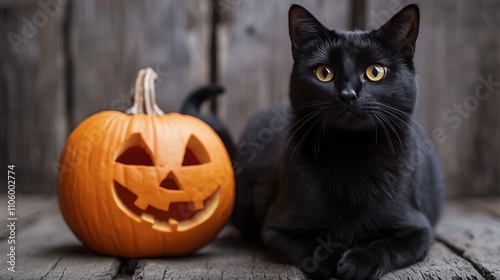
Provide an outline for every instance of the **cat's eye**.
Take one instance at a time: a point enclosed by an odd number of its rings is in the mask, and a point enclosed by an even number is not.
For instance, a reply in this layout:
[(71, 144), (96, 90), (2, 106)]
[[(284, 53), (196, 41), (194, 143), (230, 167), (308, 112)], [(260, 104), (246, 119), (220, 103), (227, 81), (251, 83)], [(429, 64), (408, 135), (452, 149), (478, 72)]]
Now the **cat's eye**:
[(373, 64), (368, 67), (367, 68), (365, 73), (367, 78), (371, 81), (375, 81), (373, 82), (379, 81), (385, 77), (387, 73), (387, 68), (381, 65), (377, 64)]
[(317, 68), (316, 67), (315, 74), (316, 78), (322, 82), (330, 82), (335, 77), (334, 72), (332, 68), (326, 65), (322, 65)]

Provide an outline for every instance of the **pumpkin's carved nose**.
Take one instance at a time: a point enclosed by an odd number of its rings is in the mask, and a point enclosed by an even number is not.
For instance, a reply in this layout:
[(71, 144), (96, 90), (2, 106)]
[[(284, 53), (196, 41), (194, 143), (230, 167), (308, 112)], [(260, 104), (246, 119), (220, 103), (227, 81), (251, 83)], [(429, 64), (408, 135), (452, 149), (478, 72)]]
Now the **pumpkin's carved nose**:
[(181, 190), (181, 189), (178, 184), (174, 174), (171, 171), (167, 176), (160, 184), (161, 187), (170, 190)]

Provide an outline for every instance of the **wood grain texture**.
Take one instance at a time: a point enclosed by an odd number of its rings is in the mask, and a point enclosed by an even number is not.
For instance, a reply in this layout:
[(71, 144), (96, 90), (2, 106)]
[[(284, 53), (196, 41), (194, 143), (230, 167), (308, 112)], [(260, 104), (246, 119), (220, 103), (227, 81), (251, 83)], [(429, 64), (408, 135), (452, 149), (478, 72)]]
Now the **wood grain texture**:
[(191, 90), (209, 82), (209, 35), (211, 19), (211, 8), (210, 1), (200, 0), (176, 1), (171, 0), (131, 1), (90, 0), (90, 1), (72, 1), (72, 15), (70, 33), (71, 56), (73, 67), (72, 78), (73, 82), (72, 105), (73, 127), (85, 118), (99, 111), (112, 109), (123, 111), (130, 106), (130, 90), (140, 69), (150, 67), (156, 71), (159, 76), (156, 82), (157, 103), (165, 112), (178, 111), (181, 101)]
[(306, 279), (302, 272), (294, 267), (287, 265), (281, 263), (265, 252), (265, 251), (260, 245), (252, 244), (242, 239), (232, 227), (227, 227), (221, 233), (215, 241), (192, 256), (177, 258), (151, 259), (146, 259), (140, 260), (134, 276), (134, 280), (159, 279), (259, 279)]
[(220, 6), (222, 22), (219, 28), (219, 43), (220, 71), (221, 83), (226, 87), (227, 91), (221, 107), (221, 116), (226, 120), (235, 139), (238, 139), (248, 119), (257, 111), (275, 104), (288, 103), (288, 96), (289, 76), (291, 72), (292, 62), (291, 48), (288, 32), (288, 11), (293, 2), (302, 5), (306, 8), (328, 27), (333, 29), (346, 29), (349, 24), (349, 1), (342, 0), (338, 1), (268, 1), (264, 0), (246, 1), (232, 1), (222, 0)]
[(468, 199), (470, 207), (473, 207), (479, 211), (490, 213), (493, 217), (500, 218), (500, 196), (494, 196), (492, 197), (488, 197), (476, 198)]
[(432, 142), (428, 142), (428, 146), (431, 151), (437, 150), (445, 171), (448, 195), (453, 196), (478, 195), (485, 194), (496, 195), (500, 194), (500, 144), (500, 109), (500, 34), (500, 2), (493, 0), (482, 0), (470, 2), (420, 0), (416, 1), (398, 0), (368, 0), (368, 23), (372, 28), (376, 28), (393, 14), (411, 2), (417, 2), (421, 11), (420, 28), (415, 57), (416, 69), (419, 76), (420, 92), (417, 119), (431, 136)]
[(64, 56), (62, 31), (65, 12), (64, 5), (55, 4), (47, 7), (36, 1), (10, 1), (9, 4), (3, 2), (0, 8), (0, 76), (0, 165), (2, 169), (11, 164), (15, 165), (17, 191), (27, 192), (48, 193), (55, 192), (56, 175), (52, 164), (58, 161), (60, 152), (63, 146), (67, 132), (64, 86)]
[(484, 279), (469, 262), (453, 253), (450, 249), (446, 248), (443, 244), (435, 243), (428, 254), (428, 256), (421, 262), (407, 268), (392, 272), (384, 276), (381, 280), (416, 280), (439, 279)]
[[(51, 197), (38, 195), (17, 195), (15, 202), (15, 215), (18, 219), (16, 223), (18, 229), (23, 230), (25, 226), (27, 226), (34, 221), (41, 215), (44, 215), (50, 213), (54, 213), (56, 209), (54, 206), (57, 205), (57, 200), (55, 197)], [(7, 209), (7, 202), (8, 200), (6, 195), (0, 195), (0, 205), (6, 208), (0, 211), (0, 221), (6, 221), (9, 216)], [(2, 227), (0, 230), (0, 241), (8, 237), (9, 229), (6, 227)]]
[[(230, 236), (221, 238), (192, 257), (167, 259), (141, 260), (134, 276), (135, 280), (150, 279), (269, 279), (304, 279), (308, 278), (295, 268), (281, 264), (261, 248), (251, 244), (246, 243), (238, 237)], [(392, 272), (384, 276), (382, 280), (408, 279), (413, 280), (438, 279), (484, 279), (468, 261), (457, 255), (440, 243), (435, 243), (428, 255), (423, 261), (407, 268)]]
[[(120, 263), (117, 259), (94, 254), (78, 242), (68, 229), (58, 211), (54, 198), (50, 199), (35, 197), (23, 197), (20, 202), (25, 201), (37, 206), (33, 208), (26, 204), (21, 207), (27, 208), (26, 213), (43, 205), (44, 211), (39, 211), (36, 219), (32, 219), (30, 224), (17, 229), (16, 249), (16, 274), (7, 271), (5, 254), (0, 255), (0, 279), (134, 279), (138, 280), (147, 279), (307, 279), (298, 269), (283, 263), (271, 255), (262, 247), (243, 240), (232, 226), (226, 226), (216, 240), (192, 256), (149, 259), (140, 259), (133, 275), (119, 273)], [(500, 221), (490, 216), (489, 212), (482, 212), (481, 208), (473, 208), (470, 204), (459, 201), (448, 205), (446, 213), (437, 231), (441, 241), (435, 243), (428, 255), (423, 261), (407, 268), (389, 273), (381, 279), (385, 280), (408, 279), (414, 280), (435, 279), (499, 279), (500, 241)], [(7, 252), (7, 243), (3, 241), (0, 245), (1, 252)], [(19, 217), (27, 217), (34, 214), (24, 214), (19, 211)], [(131, 261), (131, 267), (127, 269), (132, 272), (136, 262)], [(0, 196), (0, 201), (6, 200)]]
[[(106, 257), (95, 254), (81, 245), (66, 226), (60, 214), (55, 214), (39, 216), (38, 221), (34, 223), (29, 227), (21, 230), (17, 229), (16, 244), (16, 273), (7, 270), (7, 253), (1, 255), (0, 260), (2, 264), (0, 267), (0, 279), (24, 280), (47, 279), (84, 279), (107, 280), (113, 279), (118, 270), (120, 263), (117, 258)], [(4, 242), (0, 245), (1, 252), (8, 252), (8, 244)]]
[(459, 255), (472, 263), (478, 271), (488, 279), (500, 279), (500, 219), (496, 218), (492, 218), (486, 215), (471, 212), (470, 207), (465, 207), (460, 204), (453, 204), (448, 207), (447, 212), (443, 218), (437, 230), (437, 235), (439, 239)]

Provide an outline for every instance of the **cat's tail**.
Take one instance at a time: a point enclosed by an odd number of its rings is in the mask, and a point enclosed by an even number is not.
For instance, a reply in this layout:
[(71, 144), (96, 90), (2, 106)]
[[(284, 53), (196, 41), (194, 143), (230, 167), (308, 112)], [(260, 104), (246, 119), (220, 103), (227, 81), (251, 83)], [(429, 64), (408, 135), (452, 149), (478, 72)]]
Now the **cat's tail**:
[(236, 154), (236, 147), (234, 143), (228, 128), (225, 123), (221, 120), (214, 114), (204, 114), (200, 112), (200, 107), (204, 102), (217, 96), (224, 92), (224, 88), (216, 85), (212, 85), (210, 86), (202, 87), (192, 92), (184, 101), (180, 109), (180, 113), (190, 115), (198, 118), (202, 120), (206, 123), (216, 132), (223, 142), (230, 157), (233, 160)]
[(203, 87), (197, 89), (190, 94), (188, 96), (184, 101), (181, 107), (180, 111), (182, 114), (186, 114), (194, 116), (200, 115), (200, 108), (203, 102), (209, 99), (216, 97), (224, 92), (224, 88), (217, 85), (212, 85)]

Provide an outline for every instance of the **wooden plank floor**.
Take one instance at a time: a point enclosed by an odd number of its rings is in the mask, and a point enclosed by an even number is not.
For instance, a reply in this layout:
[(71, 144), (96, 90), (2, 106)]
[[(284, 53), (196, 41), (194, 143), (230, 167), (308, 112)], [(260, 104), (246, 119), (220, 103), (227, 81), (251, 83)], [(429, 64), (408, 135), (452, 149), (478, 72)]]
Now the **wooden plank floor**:
[[(136, 280), (145, 279), (307, 279), (298, 269), (281, 263), (262, 248), (240, 238), (236, 230), (230, 226), (223, 229), (216, 240), (192, 256), (179, 258), (166, 258), (125, 260), (94, 254), (79, 243), (66, 226), (58, 210), (57, 200), (53, 197), (27, 196), (20, 196), (17, 201), (16, 246), (16, 272), (9, 271), (7, 262), (9, 250), (8, 238), (10, 233), (4, 227), (0, 232), (0, 279), (112, 279), (119, 280), (132, 279)], [(500, 198), (488, 199), (472, 199), (449, 202), (444, 216), (437, 230), (437, 240), (425, 260), (411, 267), (387, 274), (383, 279), (500, 279)], [(0, 211), (0, 218), (7, 222), (7, 216), (5, 211)], [(6, 197), (0, 197), (1, 205), (6, 205)]]

